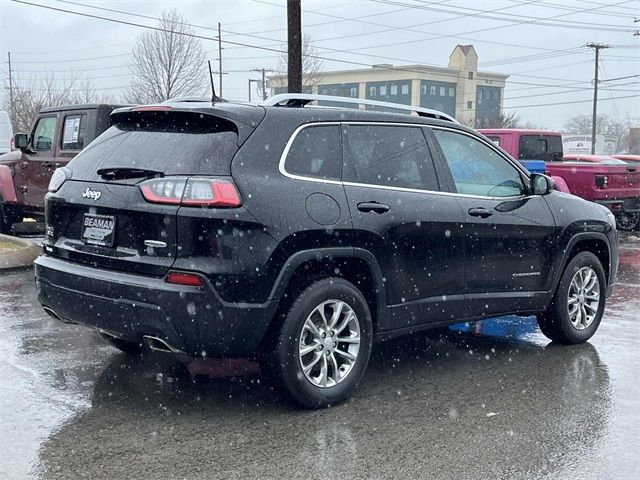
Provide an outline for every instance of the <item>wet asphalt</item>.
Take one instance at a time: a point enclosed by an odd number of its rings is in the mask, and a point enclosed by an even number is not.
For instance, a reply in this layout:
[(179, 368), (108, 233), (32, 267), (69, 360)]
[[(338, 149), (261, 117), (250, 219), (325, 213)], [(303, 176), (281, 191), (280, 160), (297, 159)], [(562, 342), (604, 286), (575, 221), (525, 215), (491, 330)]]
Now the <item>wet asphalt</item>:
[(470, 327), (402, 338), (376, 346), (362, 384), (348, 403), (324, 410), (300, 410), (283, 400), (251, 365), (210, 360), (185, 365), (161, 354), (132, 360), (108, 345), (90, 329), (60, 323), (46, 316), (37, 303), (32, 270), (0, 273), (0, 479), (44, 478), (185, 479), (305, 478), (316, 479), (363, 478), (522, 479), (640, 479), (640, 241), (622, 244), (618, 286), (609, 302), (599, 331), (589, 343), (570, 347), (552, 345), (537, 331), (534, 318), (521, 318), (517, 322), (487, 321)]

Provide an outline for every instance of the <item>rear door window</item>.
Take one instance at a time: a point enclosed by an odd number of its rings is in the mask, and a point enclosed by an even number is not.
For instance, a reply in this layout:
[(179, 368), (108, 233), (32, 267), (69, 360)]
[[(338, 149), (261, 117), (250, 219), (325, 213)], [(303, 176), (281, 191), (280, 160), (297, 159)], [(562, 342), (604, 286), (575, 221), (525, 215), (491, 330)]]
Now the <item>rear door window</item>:
[(308, 127), (299, 131), (289, 149), (285, 161), (285, 169), (289, 174), (321, 179), (339, 180), (341, 164), (340, 148), (340, 131), (338, 125), (323, 125), (321, 126)]
[(56, 116), (50, 116), (48, 117), (43, 117), (38, 120), (34, 133), (32, 145), (34, 150), (45, 151), (51, 150), (53, 147), (57, 120)]
[(344, 153), (343, 180), (347, 182), (424, 190), (437, 190), (438, 185), (425, 137), (420, 127), (375, 125), (347, 125), (343, 131)]
[(87, 114), (74, 114), (72, 115), (65, 115), (63, 122), (63, 132), (61, 142), (61, 146), (63, 150), (81, 150), (84, 146), (86, 128), (87, 128)]

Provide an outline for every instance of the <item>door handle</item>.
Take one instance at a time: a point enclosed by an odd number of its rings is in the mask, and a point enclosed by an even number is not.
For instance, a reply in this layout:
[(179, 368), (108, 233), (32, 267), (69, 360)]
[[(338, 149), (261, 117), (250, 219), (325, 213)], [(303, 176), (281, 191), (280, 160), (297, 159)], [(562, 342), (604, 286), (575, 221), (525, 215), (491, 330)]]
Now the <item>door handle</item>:
[(379, 214), (385, 213), (391, 209), (388, 205), (373, 201), (374, 202), (364, 202), (357, 204), (358, 210), (364, 212), (371, 212)]
[(472, 208), (468, 210), (468, 214), (471, 216), (480, 217), (484, 219), (489, 217), (493, 215), (494, 214), (487, 209), (482, 207), (477, 207), (479, 208)]

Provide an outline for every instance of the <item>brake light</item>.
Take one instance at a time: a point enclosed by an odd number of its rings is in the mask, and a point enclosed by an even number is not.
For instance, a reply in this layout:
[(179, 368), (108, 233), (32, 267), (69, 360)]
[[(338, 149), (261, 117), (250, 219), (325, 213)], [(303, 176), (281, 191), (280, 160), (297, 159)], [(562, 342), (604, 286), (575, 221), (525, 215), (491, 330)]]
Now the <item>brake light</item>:
[(597, 188), (605, 188), (608, 184), (608, 176), (596, 176), (595, 179), (595, 184)]
[(48, 191), (53, 193), (58, 191), (66, 181), (72, 178), (72, 171), (66, 167), (56, 168), (50, 180), (48, 187)]
[(170, 204), (190, 206), (228, 208), (241, 206), (242, 202), (238, 191), (235, 185), (231, 180), (222, 178), (179, 178), (163, 177), (165, 178), (152, 179), (144, 182), (140, 185), (140, 189), (145, 199), (151, 203)]
[(174, 271), (170, 271), (165, 278), (166, 283), (189, 286), (194, 286), (199, 287), (204, 284), (203, 280), (201, 276), (197, 274), (181, 272)]

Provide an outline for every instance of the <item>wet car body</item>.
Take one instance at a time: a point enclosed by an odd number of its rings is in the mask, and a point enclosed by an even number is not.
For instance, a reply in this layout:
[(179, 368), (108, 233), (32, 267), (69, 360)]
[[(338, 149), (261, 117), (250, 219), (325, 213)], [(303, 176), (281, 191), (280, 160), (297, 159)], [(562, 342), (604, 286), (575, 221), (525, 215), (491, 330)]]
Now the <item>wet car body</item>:
[[(523, 182), (530, 180), (527, 171), (472, 130), (447, 119), (329, 108), (266, 107), (217, 103), (207, 105), (179, 104), (118, 110), (112, 117), (115, 126), (69, 165), (68, 179), (47, 196), (45, 252), (36, 262), (36, 279), (40, 302), (49, 313), (62, 320), (92, 326), (107, 336), (129, 342), (145, 342), (155, 349), (196, 356), (230, 357), (253, 356), (268, 343), (287, 298), (312, 279), (338, 276), (357, 286), (370, 306), (375, 340), (381, 340), (436, 326), (509, 314), (537, 314), (548, 309), (568, 261), (579, 252), (590, 251), (601, 261), (606, 277), (606, 294), (611, 294), (617, 268), (617, 232), (609, 214), (601, 206), (555, 191), (500, 197), (460, 194), (442, 149), (442, 137), (449, 135), (485, 147), (510, 165)], [(427, 159), (425, 188), (387, 187), (345, 180), (350, 134), (377, 128), (408, 128), (418, 139)], [(183, 139), (199, 143), (178, 127), (186, 120), (202, 135), (215, 135), (223, 156), (179, 173), (172, 157), (166, 164), (167, 172), (135, 179), (96, 174), (109, 161), (101, 146), (122, 136), (128, 141), (162, 132), (180, 135), (165, 146), (184, 149)], [(231, 208), (194, 206), (153, 200), (143, 187), (165, 182), (197, 182), (204, 178), (235, 186), (241, 200)], [(343, 170), (337, 178), (298, 174), (286, 166), (297, 137), (320, 127), (338, 153)], [(101, 245), (87, 240), (86, 218), (112, 218), (115, 228)]]

